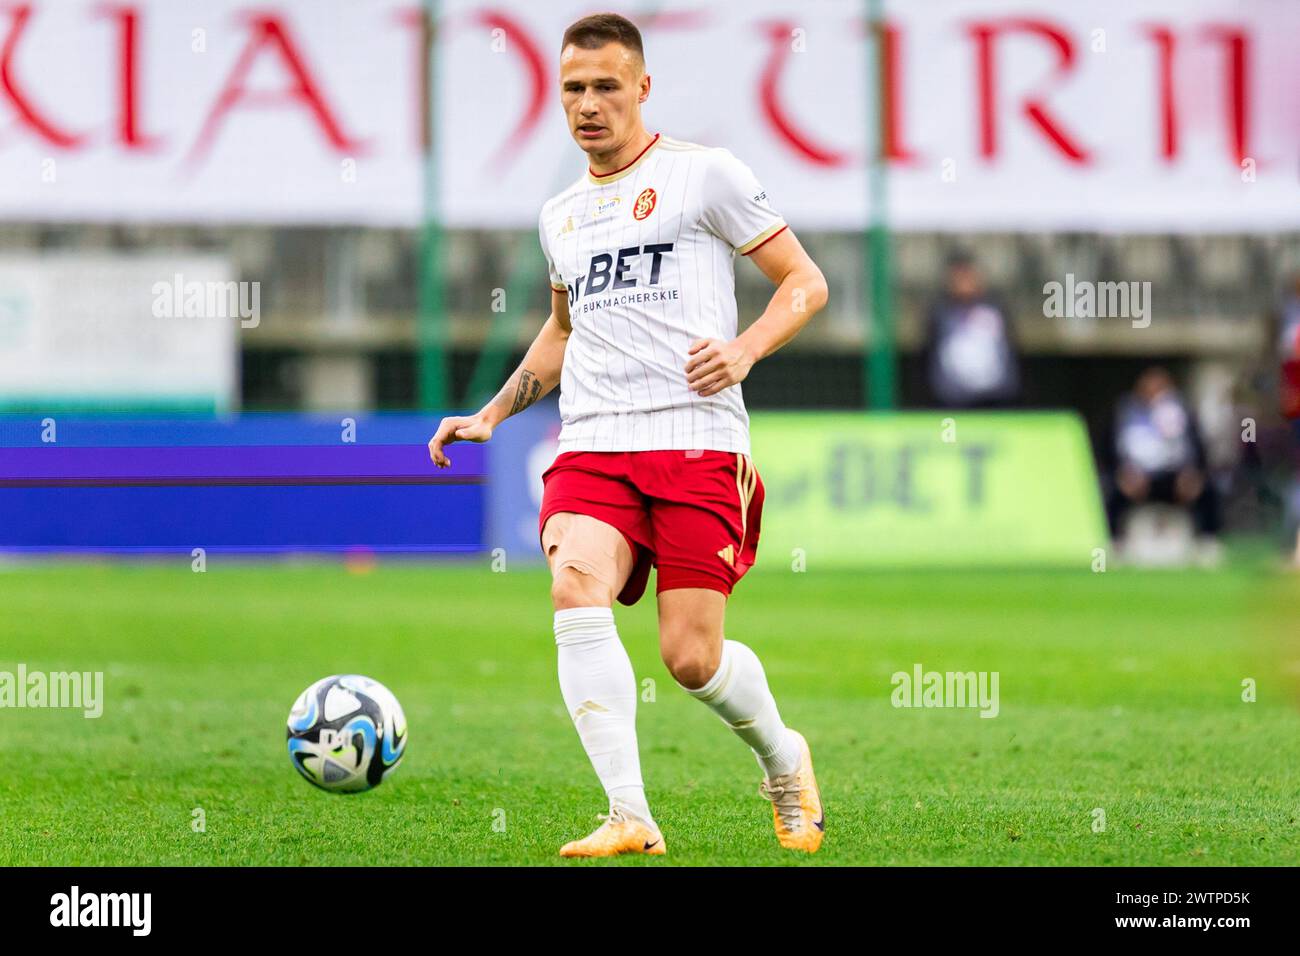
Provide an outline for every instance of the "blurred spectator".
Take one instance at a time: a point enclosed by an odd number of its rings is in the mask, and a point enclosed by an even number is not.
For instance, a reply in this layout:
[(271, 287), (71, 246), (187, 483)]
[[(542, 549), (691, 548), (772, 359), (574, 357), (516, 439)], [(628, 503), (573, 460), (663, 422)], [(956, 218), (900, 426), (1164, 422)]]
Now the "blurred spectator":
[(937, 405), (949, 408), (997, 408), (1017, 405), (1021, 396), (1020, 359), (1008, 317), (1000, 302), (987, 293), (982, 275), (974, 259), (967, 252), (950, 256), (947, 265), (945, 293), (928, 309), (923, 357), (931, 395)]
[(1283, 303), (1280, 312), (1278, 351), (1281, 364), (1280, 409), (1284, 416), (1296, 423), (1298, 437), (1300, 437), (1300, 271), (1293, 276), (1293, 287)]
[(1198, 536), (1214, 537), (1220, 529), (1218, 494), (1208, 478), (1204, 447), (1194, 418), (1165, 368), (1150, 367), (1140, 375), (1132, 392), (1121, 400), (1117, 410), (1114, 434), (1115, 470), (1107, 508), (1112, 536), (1120, 536), (1125, 514), (1132, 506), (1148, 502), (1162, 502), (1189, 509)]
[[(1292, 289), (1280, 308), (1278, 350), (1279, 366), (1279, 410), (1290, 422), (1296, 444), (1300, 447), (1300, 272), (1296, 272), (1292, 280)], [(1300, 568), (1300, 475), (1289, 488), (1287, 513), (1284, 519), (1295, 529), (1294, 564)]]

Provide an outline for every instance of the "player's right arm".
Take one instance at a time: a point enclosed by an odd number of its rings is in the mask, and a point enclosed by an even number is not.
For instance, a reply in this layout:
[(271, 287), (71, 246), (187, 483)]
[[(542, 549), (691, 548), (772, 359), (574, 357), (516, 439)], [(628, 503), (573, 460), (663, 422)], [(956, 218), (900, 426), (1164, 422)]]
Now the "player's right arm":
[(486, 442), (501, 421), (525, 409), (546, 395), (559, 384), (567, 340), (571, 331), (567, 293), (553, 288), (551, 313), (518, 367), (492, 400), (474, 415), (445, 417), (428, 444), (431, 459), (437, 467), (446, 468), (452, 465), (443, 450), (445, 446), (457, 441)]

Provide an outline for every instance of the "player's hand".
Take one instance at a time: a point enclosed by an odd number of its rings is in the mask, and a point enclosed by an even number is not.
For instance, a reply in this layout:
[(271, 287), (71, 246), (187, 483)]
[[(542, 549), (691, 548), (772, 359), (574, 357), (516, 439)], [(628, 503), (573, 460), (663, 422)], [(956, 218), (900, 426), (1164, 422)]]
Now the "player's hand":
[(754, 364), (754, 358), (746, 347), (738, 340), (727, 342), (717, 339), (700, 339), (692, 343), (688, 353), (690, 357), (685, 367), (689, 388), (704, 397), (716, 394), (722, 390), (743, 381)]
[(444, 454), (443, 447), (457, 441), (486, 442), (492, 437), (493, 426), (480, 415), (447, 417), (443, 418), (434, 436), (429, 440), (428, 447), (432, 461), (439, 468), (451, 467), (451, 460)]

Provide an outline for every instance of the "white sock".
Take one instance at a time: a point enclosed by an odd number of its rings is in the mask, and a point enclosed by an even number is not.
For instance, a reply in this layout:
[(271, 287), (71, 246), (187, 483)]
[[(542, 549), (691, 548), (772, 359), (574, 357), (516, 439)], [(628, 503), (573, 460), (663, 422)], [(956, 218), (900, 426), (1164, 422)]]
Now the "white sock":
[(798, 741), (782, 722), (774, 698), (769, 689), (761, 662), (749, 647), (737, 641), (724, 640), (720, 664), (716, 672), (705, 685), (697, 689), (683, 688), (687, 693), (706, 704), (743, 740), (748, 744), (768, 778), (792, 772), (797, 768), (800, 752)]
[(645, 821), (652, 822), (642, 782), (635, 728), (637, 687), (630, 660), (618, 636), (611, 607), (585, 607), (555, 611), (554, 630), (558, 653), (558, 672), (563, 699), (583, 745), (610, 800), (610, 805)]

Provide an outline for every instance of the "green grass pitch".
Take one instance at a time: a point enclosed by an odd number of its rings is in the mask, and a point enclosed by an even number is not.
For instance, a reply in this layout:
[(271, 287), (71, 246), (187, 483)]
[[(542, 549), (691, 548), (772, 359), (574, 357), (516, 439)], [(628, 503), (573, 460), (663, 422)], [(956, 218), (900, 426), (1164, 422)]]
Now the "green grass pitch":
[[(668, 856), (576, 863), (557, 858), (559, 845), (592, 829), (605, 802), (558, 695), (546, 573), (535, 569), (493, 573), (487, 563), (383, 563), (363, 574), (333, 563), (224, 563), (218, 556), (201, 575), (187, 564), (46, 563), (0, 568), (0, 670), (103, 670), (106, 702), (98, 721), (64, 710), (0, 709), (0, 864), (331, 865), (563, 864), (574, 865), (1300, 864), (1300, 579), (1257, 566), (1209, 572), (753, 572), (740, 586), (729, 610), (727, 633), (757, 649), (786, 719), (811, 743), (827, 809), (823, 851), (809, 859), (778, 848), (754, 759), (711, 713), (678, 690), (657, 656), (653, 598), (617, 614), (639, 681), (653, 680), (653, 701), (639, 704), (638, 724), (647, 792), (667, 840)], [(377, 791), (344, 797), (316, 791), (293, 772), (285, 751), (284, 722), (292, 700), (311, 681), (334, 672), (362, 672), (388, 684), (405, 706), (412, 740), (403, 765)], [(1000, 715), (983, 720), (975, 710), (894, 708), (889, 677), (918, 663), (928, 670), (1000, 672)], [(1258, 700), (1242, 701), (1242, 682), (1254, 679)]]

